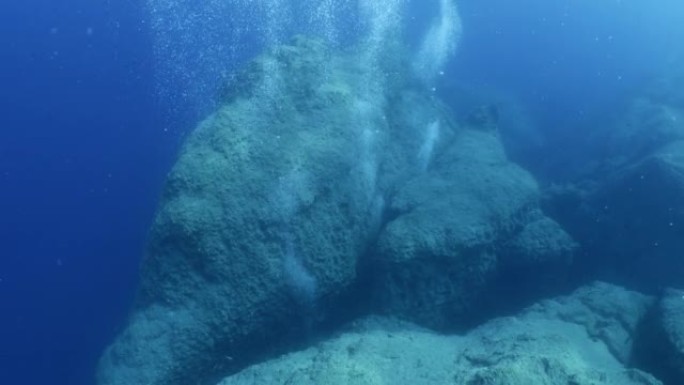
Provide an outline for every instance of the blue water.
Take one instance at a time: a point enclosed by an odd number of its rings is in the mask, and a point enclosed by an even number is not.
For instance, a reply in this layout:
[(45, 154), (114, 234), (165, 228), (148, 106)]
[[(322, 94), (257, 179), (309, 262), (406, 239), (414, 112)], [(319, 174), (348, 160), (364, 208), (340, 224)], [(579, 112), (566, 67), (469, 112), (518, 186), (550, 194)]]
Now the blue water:
[[(158, 94), (153, 43), (142, 3), (135, 1), (81, 0), (60, 1), (28, 0), (4, 2), (0, 9), (0, 75), (0, 240), (0, 384), (92, 385), (93, 370), (101, 351), (122, 327), (135, 292), (138, 266), (160, 191), (180, 144), (202, 108), (172, 109)], [(463, 0), (459, 3), (465, 34), (455, 60), (448, 67), (440, 90), (448, 99), (451, 89), (467, 89), (475, 101), (489, 98), (514, 99), (535, 128), (528, 148), (517, 149), (522, 163), (550, 157), (562, 142), (568, 158), (581, 156), (583, 141), (600, 120), (612, 115), (638, 87), (682, 58), (684, 3), (676, 0), (645, 1), (593, 0), (547, 1)], [(563, 172), (557, 163), (549, 162), (535, 170), (540, 176)], [(430, 13), (415, 3), (418, 30), (422, 14)], [(259, 50), (249, 46), (239, 60)]]
[[(464, 25), (465, 39), (452, 66), (453, 82), (476, 89), (485, 94), (485, 98), (494, 96), (507, 101), (514, 98), (537, 133), (527, 136), (527, 156), (536, 158), (528, 166), (541, 162), (549, 164), (550, 158), (557, 157), (559, 150), (568, 152), (568, 156), (562, 158), (561, 168), (588, 155), (584, 139), (621, 112), (622, 104), (639, 94), (645, 83), (676, 68), (683, 58), (684, 24), (680, 23), (684, 15), (684, 3), (668, 0), (655, 4), (647, 1), (593, 0), (562, 1), (526, 0), (515, 6), (505, 5), (503, 1), (485, 0), (481, 1), (463, 1), (459, 3)], [(550, 177), (562, 170), (547, 169), (539, 171)]]
[(0, 14), (0, 46), (3, 52), (0, 67), (3, 84), (0, 88), (0, 232), (2, 241), (0, 256), (0, 384), (89, 384), (98, 355), (122, 324), (135, 289), (136, 270), (164, 176), (172, 161), (179, 138), (170, 132), (173, 128), (160, 115), (151, 83), (150, 44), (137, 2), (79, 1), (55, 2), (31, 0), (24, 2), (4, 2)]

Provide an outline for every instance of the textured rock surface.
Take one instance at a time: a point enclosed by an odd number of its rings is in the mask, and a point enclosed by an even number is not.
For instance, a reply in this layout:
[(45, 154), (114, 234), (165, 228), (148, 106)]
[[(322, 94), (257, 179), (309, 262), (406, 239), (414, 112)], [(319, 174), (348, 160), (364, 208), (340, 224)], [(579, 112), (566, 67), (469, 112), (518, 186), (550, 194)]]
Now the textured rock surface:
[(664, 381), (668, 384), (679, 384), (684, 383), (684, 290), (666, 289), (641, 329), (637, 343), (635, 362)]
[(653, 291), (669, 286), (681, 287), (684, 283), (684, 220), (684, 134), (683, 78), (679, 75), (652, 87), (651, 92), (631, 103), (617, 122), (602, 130), (600, 139), (593, 138), (591, 142), (604, 144), (581, 178), (565, 188), (553, 187), (549, 195), (555, 212), (551, 215), (560, 222), (582, 246), (587, 270), (594, 269), (604, 276), (630, 284), (643, 290)]
[[(283, 46), (256, 60), (243, 76), (252, 83), (249, 91), (229, 97), (230, 101), (202, 123), (188, 139), (168, 181), (150, 237), (148, 253), (142, 268), (142, 281), (137, 306), (129, 327), (107, 352), (101, 362), (100, 384), (185, 384), (192, 379), (204, 383), (214, 375), (235, 369), (287, 336), (309, 326), (313, 314), (324, 314), (325, 305), (344, 293), (355, 280), (358, 256), (366, 247), (377, 205), (358, 153), (360, 124), (373, 120), (377, 129), (383, 131), (381, 100), (367, 104), (362, 116), (356, 113), (356, 98), (351, 91), (358, 86), (353, 67), (338, 65), (318, 42), (300, 39), (291, 46)], [(207, 378), (192, 378), (200, 373)]]
[[(643, 312), (643, 306), (651, 300), (638, 294), (604, 284), (595, 284), (579, 290), (571, 296), (545, 302), (532, 307), (518, 316), (497, 319), (480, 326), (464, 336), (444, 336), (403, 324), (373, 320), (358, 324), (353, 330), (311, 348), (251, 367), (222, 381), (219, 385), (234, 385), (264, 383), (276, 385), (283, 384), (315, 385), (326, 384), (464, 384), (469, 385), (560, 384), (593, 385), (604, 384), (627, 385), (656, 385), (661, 383), (650, 375), (635, 369), (626, 368), (610, 347), (614, 339), (596, 336), (597, 330), (622, 329), (628, 334)], [(626, 355), (629, 351), (621, 351), (619, 355)], [(630, 349), (625, 344), (620, 349)]]
[[(151, 232), (137, 304), (128, 326), (101, 359), (98, 377), (100, 385), (165, 385), (208, 384), (257, 360), (270, 355), (325, 321), (327, 327), (366, 310), (365, 298), (349, 296), (373, 280), (372, 310), (412, 320), (426, 326), (440, 327), (456, 321), (486, 289), (492, 274), (505, 274), (505, 267), (517, 259), (531, 267), (551, 261), (566, 263), (573, 244), (559, 226), (539, 212), (537, 185), (528, 173), (508, 161), (493, 127), (462, 126), (453, 121), (446, 109), (428, 93), (405, 84), (400, 61), (382, 64), (383, 72), (356, 56), (331, 55), (320, 42), (299, 38), (290, 45), (278, 47), (253, 61), (224, 95), (225, 103), (199, 126), (188, 139), (170, 176)], [(518, 254), (508, 253), (497, 245), (514, 244)]]
[(554, 221), (537, 211), (536, 213), (531, 213), (528, 223), (504, 246), (506, 252), (501, 254), (503, 262), (526, 268), (561, 264), (565, 266), (569, 264), (578, 246), (574, 240)]
[(666, 346), (669, 348), (670, 356), (668, 360), (672, 367), (679, 377), (680, 382), (684, 380), (684, 291), (680, 290), (668, 289), (660, 303), (661, 319), (661, 326), (666, 338)]
[(446, 137), (434, 156), (434, 160), (426, 172), (396, 184), (387, 203), (391, 218), (380, 234), (377, 247), (377, 255), (379, 266), (376, 306), (388, 313), (401, 316), (425, 326), (445, 329), (455, 318), (467, 311), (496, 274), (505, 274), (505, 268), (511, 265), (539, 265), (543, 263), (569, 263), (575, 246), (571, 238), (552, 220), (544, 216), (538, 209), (539, 192), (536, 183), (528, 173), (508, 160), (496, 131), (465, 127), (454, 132), (440, 133)]
[(570, 296), (547, 301), (543, 301), (531, 307), (524, 313), (523, 317), (540, 317), (546, 319), (555, 319), (580, 325), (585, 329), (589, 337), (601, 340), (617, 360), (626, 365), (630, 362), (634, 342), (638, 327), (654, 304), (654, 299), (636, 292), (630, 291), (611, 285), (599, 282), (579, 289)]

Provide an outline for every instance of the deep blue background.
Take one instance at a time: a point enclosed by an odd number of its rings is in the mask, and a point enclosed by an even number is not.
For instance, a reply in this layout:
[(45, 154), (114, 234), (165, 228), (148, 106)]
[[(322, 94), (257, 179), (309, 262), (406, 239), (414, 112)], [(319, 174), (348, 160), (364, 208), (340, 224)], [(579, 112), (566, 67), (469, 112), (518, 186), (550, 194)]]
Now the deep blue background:
[[(169, 117), (155, 99), (152, 46), (140, 2), (121, 0), (7, 0), (0, 7), (0, 242), (0, 384), (90, 385), (98, 355), (122, 325), (135, 292), (136, 270), (166, 172), (171, 167), (182, 136), (192, 124), (178, 116)], [(567, 138), (582, 138), (593, 129), (597, 115), (610, 115), (620, 99), (632, 94), (644, 81), (664, 70), (681, 52), (683, 8), (680, 0), (642, 1), (595, 0), (547, 1), (461, 0), (460, 5), (466, 33), (456, 62), (447, 72), (444, 87), (455, 84), (476, 89), (484, 95), (507, 95), (524, 106), (547, 146), (533, 156), (544, 156), (557, 151), (553, 143), (572, 143)]]
[(101, 350), (122, 324), (134, 293), (137, 267), (165, 173), (171, 163), (179, 140), (172, 123), (164, 119), (154, 99), (151, 71), (150, 44), (137, 1), (72, 0), (66, 1), (25, 0), (2, 2), (0, 20), (0, 184), (0, 384), (91, 384), (94, 365)]
[[(663, 0), (656, 2), (645, 0), (565, 0), (561, 1), (531, 0), (508, 2), (501, 0), (462, 0), (458, 2), (464, 26), (463, 40), (456, 59), (448, 69), (445, 83), (458, 85), (457, 91), (467, 87), (480, 98), (518, 104), (513, 125), (506, 134), (519, 141), (515, 144), (524, 159), (516, 158), (540, 177), (553, 179), (573, 168), (572, 164), (591, 158), (588, 142), (598, 130), (609, 130), (615, 118), (624, 112), (625, 103), (642, 94), (651, 81), (681, 67), (684, 62), (684, 2), (677, 0)], [(509, 132), (521, 128), (525, 133)], [(447, 94), (446, 98), (463, 96)]]

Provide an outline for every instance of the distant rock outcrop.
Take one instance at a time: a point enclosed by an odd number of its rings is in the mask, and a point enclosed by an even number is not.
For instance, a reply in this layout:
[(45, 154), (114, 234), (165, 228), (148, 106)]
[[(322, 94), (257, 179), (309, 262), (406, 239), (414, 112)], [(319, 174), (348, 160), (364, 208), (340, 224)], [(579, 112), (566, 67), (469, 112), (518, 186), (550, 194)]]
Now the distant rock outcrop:
[(642, 98), (631, 104), (627, 113), (612, 129), (605, 141), (604, 158), (596, 161), (595, 169), (568, 185), (550, 187), (548, 194), (552, 216), (562, 224), (582, 246), (588, 270), (594, 270), (601, 276), (651, 291), (664, 287), (684, 285), (684, 202), (684, 105), (668, 105), (656, 100)]
[(547, 189), (547, 210), (581, 245), (583, 258), (579, 259), (586, 271), (591, 271), (597, 276), (654, 293), (668, 286), (684, 287), (684, 135), (684, 75), (678, 66), (677, 71), (645, 85), (612, 122), (596, 128), (596, 133), (586, 140), (587, 159), (576, 160), (585, 165), (584, 170), (564, 185), (556, 185)]

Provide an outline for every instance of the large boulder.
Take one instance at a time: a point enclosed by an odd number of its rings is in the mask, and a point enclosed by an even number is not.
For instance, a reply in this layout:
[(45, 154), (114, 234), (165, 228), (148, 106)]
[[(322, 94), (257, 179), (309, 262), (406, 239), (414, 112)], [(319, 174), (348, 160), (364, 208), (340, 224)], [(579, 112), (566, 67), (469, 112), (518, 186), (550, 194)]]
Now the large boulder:
[(567, 266), (571, 261), (576, 244), (558, 224), (539, 211), (539, 191), (536, 183), (530, 174), (508, 160), (496, 131), (464, 126), (448, 131), (448, 125), (440, 131), (443, 143), (433, 154), (434, 159), (426, 171), (395, 184), (387, 199), (388, 221), (379, 236), (375, 254), (377, 265), (374, 308), (431, 328), (446, 329), (455, 326), (454, 319), (466, 318), (474, 303), (482, 298), (499, 277), (514, 269), (538, 270), (527, 279), (534, 282), (553, 266)]
[(631, 351), (622, 338), (634, 338), (634, 329), (652, 300), (642, 295), (605, 284), (593, 284), (567, 297), (546, 301), (528, 309), (517, 316), (495, 319), (462, 336), (441, 335), (407, 324), (389, 320), (371, 319), (356, 324), (351, 330), (310, 348), (253, 366), (221, 381), (220, 385), (272, 384), (329, 385), (433, 384), (502, 385), (528, 384), (625, 385), (658, 385), (662, 383), (649, 374), (628, 366), (624, 359)]
[(387, 129), (382, 120), (381, 92), (373, 93), (378, 99), (366, 99), (362, 117), (357, 111), (355, 66), (339, 64), (340, 58), (332, 58), (320, 42), (299, 38), (291, 45), (279, 47), (258, 58), (241, 76), (240, 93), (226, 96), (226, 103), (199, 125), (188, 139), (169, 177), (151, 233), (146, 257), (142, 265), (140, 290), (129, 326), (103, 356), (98, 377), (101, 385), (211, 383), (216, 376), (232, 371), (289, 338), (305, 332), (335, 299), (344, 296), (356, 279), (358, 256), (367, 248), (377, 204), (363, 164), (358, 128), (371, 121), (379, 132)]
[(650, 313), (648, 319), (644, 324), (637, 340), (637, 355), (634, 360), (640, 365), (659, 377), (668, 384), (679, 384), (684, 383), (684, 290), (666, 289), (657, 304)]

